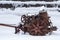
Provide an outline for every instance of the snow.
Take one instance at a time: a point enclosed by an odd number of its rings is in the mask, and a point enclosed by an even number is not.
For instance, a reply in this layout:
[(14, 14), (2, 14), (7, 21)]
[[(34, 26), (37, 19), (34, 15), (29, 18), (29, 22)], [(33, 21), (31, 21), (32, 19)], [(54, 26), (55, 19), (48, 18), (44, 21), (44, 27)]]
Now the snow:
[(51, 2), (39, 1), (27, 1), (23, 2), (19, 1), (0, 1), (0, 4), (14, 4), (12, 3), (19, 4), (53, 4), (51, 3), (55, 4), (53, 3), (58, 3), (58, 0), (57, 2), (55, 1)]
[[(54, 25), (57, 26), (58, 30), (53, 32), (51, 35), (46, 35), (46, 36), (33, 36), (28, 34), (27, 32), (26, 34), (23, 34), (23, 32), (21, 30), (20, 33), (17, 34), (14, 34), (15, 30), (14, 28), (6, 27), (6, 26), (0, 26), (0, 40), (60, 40), (60, 24), (59, 23), (60, 23), (60, 12), (58, 12), (57, 10), (54, 10), (54, 7), (52, 11), (46, 8), (45, 9), (47, 10), (48, 14), (51, 17), (50, 19), (51, 19), (52, 22), (53, 24)], [(16, 25), (16, 26), (19, 25), (20, 22), (22, 22), (20, 21), (21, 15), (23, 15), (23, 14), (28, 14), (29, 13), (29, 14), (38, 14), (40, 10), (41, 11), (40, 9), (41, 9), (41, 7), (29, 7), (29, 8), (24, 8), (24, 7), (23, 8), (16, 8), (15, 10), (10, 10), (10, 9), (0, 8), (0, 23), (6, 23), (6, 24)], [(54, 10), (54, 11), (53, 10)]]
[(0, 4), (59, 4), (60, 2), (60, 1), (54, 1), (50, 2), (42, 1), (27, 1), (23, 2), (19, 1), (0, 1)]

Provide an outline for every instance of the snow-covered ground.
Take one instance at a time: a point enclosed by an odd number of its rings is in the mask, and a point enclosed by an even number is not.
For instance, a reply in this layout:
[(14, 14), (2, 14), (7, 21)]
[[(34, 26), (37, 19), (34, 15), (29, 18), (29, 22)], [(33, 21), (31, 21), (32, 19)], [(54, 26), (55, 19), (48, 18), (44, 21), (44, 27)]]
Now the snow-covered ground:
[[(42, 36), (32, 36), (28, 34), (23, 34), (23, 32), (21, 30), (19, 34), (14, 34), (15, 29), (13, 28), (2, 26), (0, 26), (0, 40), (60, 40), (60, 12), (56, 11), (57, 10), (51, 11), (46, 9), (48, 13), (48, 15), (52, 18), (50, 18), (53, 24), (53, 25), (57, 26), (58, 30), (54, 32), (50, 35)], [(41, 8), (37, 7), (35, 8), (29, 7), (31, 8), (16, 8), (15, 10), (5, 9), (4, 8), (2, 9), (1, 7), (0, 12), (0, 23), (3, 23), (15, 25), (17, 26), (21, 21), (20, 22), (21, 15), (30, 13), (33, 14), (38, 14), (39, 12), (40, 10), (41, 12)]]
[(0, 1), (0, 4), (14, 4), (12, 3), (17, 4), (60, 4), (60, 1), (54, 1), (50, 2), (42, 1), (24, 1), (26, 2), (20, 1)]

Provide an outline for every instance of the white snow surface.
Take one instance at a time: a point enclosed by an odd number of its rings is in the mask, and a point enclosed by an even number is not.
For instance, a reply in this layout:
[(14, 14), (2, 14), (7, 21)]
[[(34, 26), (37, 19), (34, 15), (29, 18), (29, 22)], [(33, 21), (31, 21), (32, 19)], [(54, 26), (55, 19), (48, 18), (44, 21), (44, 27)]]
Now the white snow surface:
[[(15, 29), (13, 28), (8, 27), (4, 26), (0, 26), (0, 40), (60, 40), (60, 12), (59, 12), (55, 10), (56, 11), (51, 11), (46, 9), (48, 13), (48, 15), (52, 18), (50, 18), (54, 26), (57, 26), (58, 30), (53, 32), (51, 35), (41, 36), (32, 36), (27, 33), (25, 34), (24, 35), (22, 31), (19, 32), (21, 33), (15, 34), (14, 33)], [(39, 7), (35, 7), (37, 8), (33, 7), (35, 8), (32, 7), (28, 8), (17, 8), (14, 10), (7, 9), (3, 8), (4, 9), (0, 8), (0, 23), (4, 23), (14, 25), (16, 26), (20, 24), (18, 23), (22, 22), (20, 21), (21, 15), (26, 14), (38, 14), (39, 12), (40, 11), (41, 11)]]
[(19, 1), (0, 1), (0, 4), (59, 4), (60, 2), (60, 1), (55, 1), (51, 2), (39, 1), (27, 1), (23, 2)]

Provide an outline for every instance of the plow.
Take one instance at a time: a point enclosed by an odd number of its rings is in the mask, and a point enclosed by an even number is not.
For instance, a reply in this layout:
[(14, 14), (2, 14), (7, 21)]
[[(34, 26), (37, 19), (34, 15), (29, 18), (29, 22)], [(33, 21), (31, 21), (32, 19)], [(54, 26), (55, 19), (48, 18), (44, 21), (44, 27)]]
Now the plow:
[(32, 35), (36, 36), (34, 35), (38, 36), (41, 35), (39, 36), (43, 36), (47, 34), (51, 35), (53, 31), (56, 31), (57, 29), (57, 27), (55, 26), (53, 26), (52, 21), (51, 23), (50, 17), (49, 17), (47, 12), (45, 10), (44, 12), (40, 12), (36, 15), (30, 15), (32, 16), (27, 15), (23, 15), (21, 16), (21, 20), (22, 24), (21, 22), (18, 26), (15, 26), (7, 24), (0, 23), (0, 26), (5, 26), (15, 28), (15, 34), (19, 33), (21, 29), (24, 33), (24, 35), (27, 31), (30, 35)]

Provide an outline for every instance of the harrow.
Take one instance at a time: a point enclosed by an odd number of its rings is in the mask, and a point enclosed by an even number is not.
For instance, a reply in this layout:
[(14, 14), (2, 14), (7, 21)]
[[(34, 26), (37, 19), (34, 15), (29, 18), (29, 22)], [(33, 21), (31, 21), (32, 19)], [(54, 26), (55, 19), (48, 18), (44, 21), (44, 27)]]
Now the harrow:
[[(35, 15), (30, 15), (32, 16), (26, 15), (22, 15), (21, 18), (21, 22), (23, 22), (18, 25), (19, 26), (14, 26), (7, 24), (0, 23), (0, 25), (10, 27), (15, 28), (15, 34), (19, 33), (20, 29), (21, 30), (25, 33), (24, 34), (27, 32), (31, 35), (37, 35), (37, 36), (41, 35), (42, 36), (48, 34), (48, 33), (51, 34), (52, 32), (57, 30), (57, 27), (52, 25), (52, 23), (49, 16), (48, 17), (48, 13), (45, 11), (43, 12), (39, 12), (39, 14)], [(24, 24), (22, 24), (22, 23), (23, 23)]]

